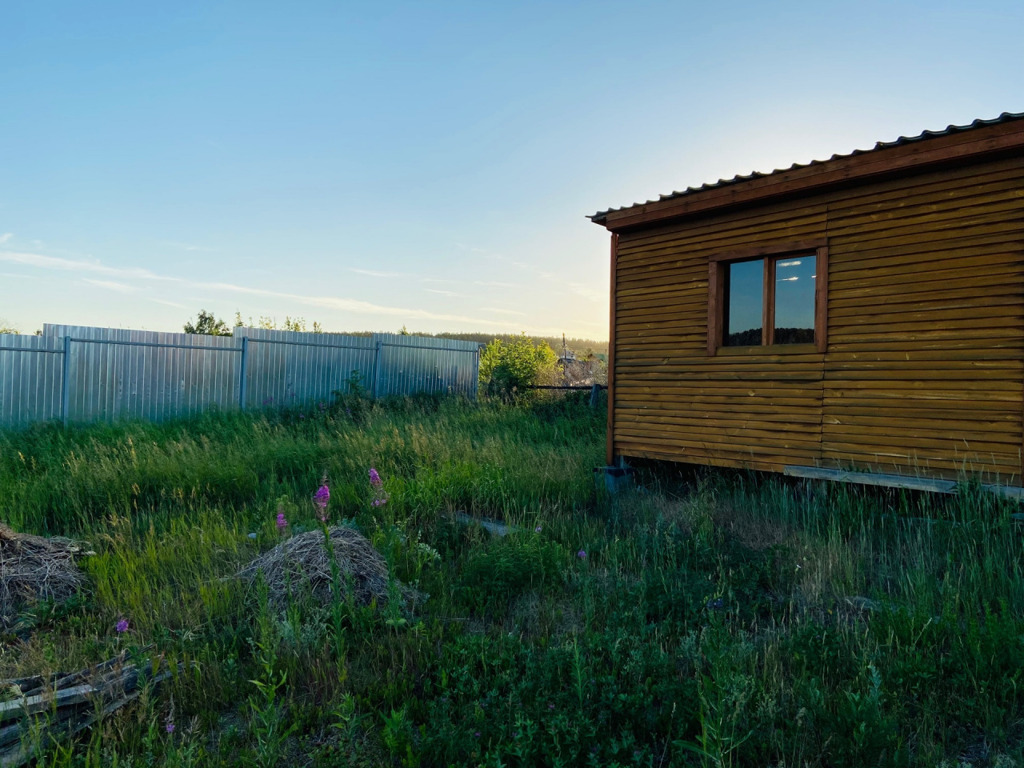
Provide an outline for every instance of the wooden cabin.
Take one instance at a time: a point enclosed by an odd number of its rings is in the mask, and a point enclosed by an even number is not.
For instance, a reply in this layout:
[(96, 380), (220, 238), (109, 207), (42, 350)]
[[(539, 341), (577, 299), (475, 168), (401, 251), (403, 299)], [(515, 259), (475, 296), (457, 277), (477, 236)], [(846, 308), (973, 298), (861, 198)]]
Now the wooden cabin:
[(1021, 485), (1024, 435), (1024, 112), (879, 144), (872, 149), (763, 174), (757, 173), (666, 195), (657, 200), (599, 213), (590, 218), (611, 231), (611, 297), (608, 464), (637, 457), (818, 476), (834, 469), (925, 478), (977, 477), (990, 484)]

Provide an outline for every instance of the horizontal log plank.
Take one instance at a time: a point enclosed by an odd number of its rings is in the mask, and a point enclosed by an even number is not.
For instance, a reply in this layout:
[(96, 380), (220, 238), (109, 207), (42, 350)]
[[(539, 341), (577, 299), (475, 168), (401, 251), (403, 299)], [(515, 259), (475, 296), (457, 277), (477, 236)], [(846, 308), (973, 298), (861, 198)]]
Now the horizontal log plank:
[(900, 451), (890, 450), (871, 450), (859, 445), (823, 442), (821, 456), (823, 460), (857, 462), (871, 466), (881, 465), (915, 467), (922, 469), (929, 467), (937, 467), (965, 473), (991, 472), (1003, 475), (1020, 474), (1020, 457), (982, 456), (974, 456), (950, 457), (945, 451), (925, 450)]
[(868, 250), (863, 250), (854, 257), (837, 256), (830, 259), (830, 278), (834, 278), (841, 284), (845, 281), (861, 279), (871, 284), (889, 277), (905, 275), (928, 281), (937, 280), (933, 273), (947, 270), (952, 272), (961, 271), (967, 279), (974, 275), (996, 274), (998, 268), (1011, 273), (1020, 267), (1019, 245), (1005, 240), (986, 248), (976, 248), (969, 252), (940, 245), (931, 250), (897, 255), (878, 255)]
[[(997, 253), (1002, 249), (1012, 250), (1020, 240), (1020, 233), (1013, 225), (1012, 218), (990, 227), (979, 229), (971, 227), (966, 231), (939, 231), (923, 228), (889, 238), (862, 238), (858, 237), (840, 238), (829, 238), (830, 252), (842, 264), (879, 260), (897, 259), (904, 263), (919, 263), (930, 258), (936, 261), (951, 258), (951, 254), (962, 253), (965, 257)], [(685, 254), (688, 259), (696, 260), (697, 254)], [(692, 268), (697, 269), (700, 264), (694, 264)]]
[(999, 276), (977, 276), (970, 278), (960, 278), (952, 282), (938, 280), (929, 282), (915, 281), (887, 285), (873, 284), (845, 288), (836, 296), (831, 297), (829, 304), (830, 313), (853, 307), (874, 307), (883, 302), (891, 307), (903, 305), (924, 307), (942, 305), (949, 300), (967, 302), (987, 297), (1000, 298), (1024, 304), (1024, 283), (1018, 282), (1024, 275), (1024, 268), (1017, 274), (1009, 274), (1010, 280), (1007, 285), (1005, 272), (1000, 272)]
[(817, 459), (821, 454), (817, 448), (811, 449), (800, 446), (791, 446), (775, 445), (767, 446), (754, 443), (746, 445), (720, 444), (705, 440), (690, 440), (664, 437), (660, 436), (632, 438), (628, 436), (621, 436), (616, 430), (615, 445), (629, 444), (634, 440), (639, 441), (632, 444), (642, 444), (646, 446), (656, 446), (676, 449), (694, 455), (727, 455), (739, 458), (748, 457), (757, 457), (761, 459), (775, 460), (787, 457), (801, 457), (805, 459)]
[(615, 435), (619, 440), (631, 437), (644, 439), (651, 438), (688, 441), (698, 439), (704, 442), (723, 445), (743, 444), (748, 445), (755, 442), (762, 448), (772, 447), (778, 450), (798, 449), (816, 451), (821, 443), (821, 435), (814, 431), (794, 431), (747, 429), (723, 427), (705, 430), (672, 428), (664, 425), (616, 424)]
[(997, 435), (993, 435), (987, 440), (979, 439), (969, 440), (965, 434), (962, 438), (949, 436), (941, 437), (926, 436), (909, 431), (896, 435), (876, 429), (859, 430), (847, 427), (836, 427), (823, 424), (820, 436), (821, 443), (834, 448), (841, 445), (859, 445), (861, 449), (906, 451), (937, 450), (950, 457), (971, 456), (999, 456), (1020, 462), (1020, 440), (1002, 435), (1003, 440), (996, 440)]

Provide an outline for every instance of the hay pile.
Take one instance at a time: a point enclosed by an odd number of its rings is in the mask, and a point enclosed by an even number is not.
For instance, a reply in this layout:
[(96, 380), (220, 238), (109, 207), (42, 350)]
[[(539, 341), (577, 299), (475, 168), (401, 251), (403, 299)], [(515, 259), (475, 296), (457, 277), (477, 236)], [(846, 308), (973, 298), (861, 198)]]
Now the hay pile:
[[(277, 605), (286, 604), (289, 595), (310, 590), (316, 599), (326, 602), (331, 598), (332, 577), (330, 561), (323, 532), (314, 530), (291, 537), (251, 562), (239, 573), (241, 577), (253, 582), (260, 573), (267, 585), (269, 598)], [(358, 605), (368, 605), (375, 599), (380, 606), (387, 602), (389, 577), (387, 562), (359, 532), (347, 527), (329, 528), (331, 544), (344, 586), (350, 584)]]
[(43, 600), (63, 601), (74, 595), (84, 583), (84, 575), (75, 562), (75, 557), (84, 554), (80, 543), (64, 538), (48, 538), (18, 533), (0, 522), (0, 622), (6, 627), (11, 625), (25, 606)]

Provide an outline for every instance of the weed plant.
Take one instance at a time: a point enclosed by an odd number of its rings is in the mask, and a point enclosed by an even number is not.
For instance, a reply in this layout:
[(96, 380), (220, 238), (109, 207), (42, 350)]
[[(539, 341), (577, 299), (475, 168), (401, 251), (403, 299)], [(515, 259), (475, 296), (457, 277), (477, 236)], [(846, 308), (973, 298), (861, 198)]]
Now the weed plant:
[[(12, 677), (80, 668), (128, 649), (180, 670), (170, 681), (102, 721), (77, 741), (45, 746), (40, 766), (447, 766), (938, 766), (1020, 764), (1024, 742), (1024, 538), (1009, 503), (968, 484), (953, 496), (928, 496), (719, 472), (681, 478), (664, 466), (642, 466), (636, 490), (610, 499), (595, 490), (591, 469), (603, 463), (604, 419), (580, 398), (504, 405), (442, 398), (377, 402), (347, 397), (331, 405), (281, 413), (217, 414), (188, 422), (0, 432), (0, 517), (19, 531), (82, 537), (97, 553), (84, 561), (90, 586), (68, 604), (32, 606), (7, 631), (0, 646), (0, 675)], [(325, 603), (297, 588), (283, 609), (232, 576), (245, 564), (286, 536), (323, 527), (311, 496), (326, 474), (330, 487), (329, 521), (358, 527), (389, 562), (392, 578), (387, 606), (358, 606), (338, 573)], [(501, 537), (458, 521), (454, 513), (504, 521), (513, 531)], [(401, 588), (430, 596), (402, 610)], [(373, 466), (381, 484), (366, 479)]]

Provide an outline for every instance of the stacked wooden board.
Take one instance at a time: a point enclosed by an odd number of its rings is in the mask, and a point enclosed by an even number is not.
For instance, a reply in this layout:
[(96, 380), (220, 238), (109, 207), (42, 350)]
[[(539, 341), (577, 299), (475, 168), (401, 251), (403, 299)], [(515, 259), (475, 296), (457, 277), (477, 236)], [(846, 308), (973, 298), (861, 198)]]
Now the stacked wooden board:
[(8, 698), (0, 703), (0, 766), (20, 766), (30, 761), (57, 742), (71, 736), (139, 697), (144, 692), (172, 675), (167, 666), (155, 670), (152, 661), (146, 660), (138, 665), (130, 660), (126, 652), (117, 657), (75, 673), (0, 681), (0, 689)]

